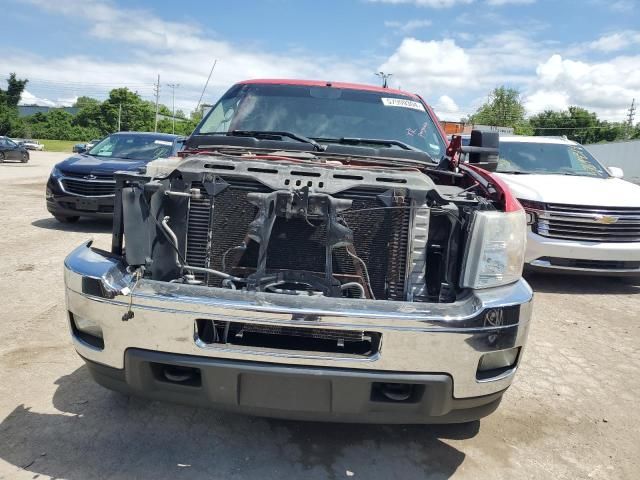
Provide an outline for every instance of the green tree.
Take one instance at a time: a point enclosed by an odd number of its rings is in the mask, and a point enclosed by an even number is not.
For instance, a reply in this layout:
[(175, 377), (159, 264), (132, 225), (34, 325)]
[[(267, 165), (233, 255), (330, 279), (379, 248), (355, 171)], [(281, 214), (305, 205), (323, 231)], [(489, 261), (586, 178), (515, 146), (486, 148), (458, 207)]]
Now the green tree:
[(118, 130), (118, 120), (121, 131), (153, 131), (155, 112), (155, 106), (152, 102), (144, 101), (137, 92), (133, 92), (125, 88), (118, 88), (110, 91), (109, 96), (105, 101), (101, 102), (95, 99), (87, 97), (80, 97), (76, 103), (79, 110), (73, 122), (74, 126), (98, 131), (100, 136), (108, 135)]
[(118, 118), (120, 118), (120, 131), (148, 131), (153, 130), (155, 114), (155, 107), (152, 102), (144, 101), (137, 92), (133, 92), (125, 88), (112, 89), (108, 98), (100, 105), (101, 121), (101, 129), (106, 133), (118, 130)]
[(516, 133), (525, 134), (530, 133), (528, 123), (525, 119), (525, 109), (520, 96), (520, 92), (516, 89), (501, 86), (494, 89), (490, 94), (488, 99), (469, 119), (470, 123), (514, 128)]
[[(186, 136), (191, 134), (197, 124), (191, 120), (176, 120), (175, 125), (175, 133), (178, 135), (184, 135)], [(158, 125), (158, 132), (168, 133), (172, 133), (173, 129), (172, 120), (164, 118), (159, 120)]]
[(87, 108), (95, 106), (99, 106), (101, 102), (98, 100), (94, 98), (86, 96), (81, 96), (76, 99), (76, 100), (72, 106), (75, 107), (82, 109), (83, 108)]
[(7, 89), (5, 90), (0, 89), (0, 102), (10, 108), (17, 108), (17, 106), (28, 81), (28, 79), (18, 80), (15, 73), (10, 73), (9, 77), (7, 80)]
[(21, 80), (17, 79), (16, 74), (12, 72), (7, 80), (7, 86), (6, 90), (0, 89), (0, 135), (21, 135), (24, 129), (23, 121), (19, 118), (17, 106), (28, 81), (25, 79)]
[(599, 119), (595, 113), (576, 106), (571, 106), (565, 111), (554, 111), (548, 110), (534, 116), (529, 119), (530, 124), (534, 130), (534, 135), (559, 136), (566, 136), (570, 139), (585, 144), (603, 142), (611, 142), (627, 138), (629, 131), (627, 125), (620, 123), (603, 121)]

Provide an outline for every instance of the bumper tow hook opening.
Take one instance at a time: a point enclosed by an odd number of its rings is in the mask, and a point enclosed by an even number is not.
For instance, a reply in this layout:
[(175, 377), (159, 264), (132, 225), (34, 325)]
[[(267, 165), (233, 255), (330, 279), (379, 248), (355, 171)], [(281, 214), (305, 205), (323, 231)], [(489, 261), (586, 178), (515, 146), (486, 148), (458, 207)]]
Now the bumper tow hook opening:
[(160, 364), (152, 364), (152, 369), (154, 372), (156, 379), (160, 381), (179, 385), (192, 386), (201, 386), (201, 374), (198, 368), (180, 366), (176, 365)]
[(409, 399), (411, 395), (412, 391), (412, 385), (407, 384), (387, 383), (382, 385), (382, 392), (384, 396), (391, 400), (396, 401), (405, 401)]
[(372, 386), (372, 401), (381, 402), (406, 403), (414, 403), (419, 401), (424, 391), (424, 386), (406, 383), (388, 383), (374, 382)]

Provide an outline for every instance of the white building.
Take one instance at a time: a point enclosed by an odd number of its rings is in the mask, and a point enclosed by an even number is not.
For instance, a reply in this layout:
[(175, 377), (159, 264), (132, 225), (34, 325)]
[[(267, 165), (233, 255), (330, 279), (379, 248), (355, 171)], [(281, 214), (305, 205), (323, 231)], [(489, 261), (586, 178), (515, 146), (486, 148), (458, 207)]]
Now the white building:
[(603, 164), (608, 167), (613, 166), (622, 168), (624, 171), (624, 179), (640, 185), (640, 140), (633, 140), (631, 141), (624, 141), (608, 143), (585, 145), (585, 148), (599, 160)]

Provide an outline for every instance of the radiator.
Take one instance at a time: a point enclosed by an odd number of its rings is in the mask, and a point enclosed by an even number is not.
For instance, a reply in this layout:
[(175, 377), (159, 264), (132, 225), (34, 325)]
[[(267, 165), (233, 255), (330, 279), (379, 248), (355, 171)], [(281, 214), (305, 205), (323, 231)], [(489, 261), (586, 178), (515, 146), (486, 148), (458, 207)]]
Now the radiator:
[[(222, 270), (224, 256), (226, 272), (245, 277), (256, 269), (258, 254), (258, 245), (249, 241), (246, 250), (236, 248), (244, 243), (249, 223), (255, 218), (257, 208), (246, 199), (249, 192), (270, 192), (269, 188), (257, 181), (231, 176), (222, 179), (230, 185), (213, 199), (206, 192), (198, 182), (192, 183), (192, 188), (201, 188), (203, 198), (190, 200), (186, 244), (186, 260), (190, 265)], [(366, 188), (351, 188), (333, 196), (352, 200), (351, 207), (340, 214), (354, 234), (354, 251), (367, 265), (373, 293), (377, 299), (405, 300), (405, 285), (407, 252), (411, 215), (409, 208), (398, 208), (386, 209), (378, 197), (386, 189)], [(273, 271), (281, 269), (303, 270), (324, 274), (325, 262), (325, 241), (326, 229), (323, 223), (307, 222), (303, 219), (293, 219), (277, 218), (269, 241), (267, 268)], [(360, 268), (343, 246), (333, 250), (333, 272), (335, 277), (353, 280)], [(221, 286), (221, 280), (214, 276), (200, 275), (199, 279), (211, 286)], [(406, 198), (404, 206), (409, 207), (411, 201)]]

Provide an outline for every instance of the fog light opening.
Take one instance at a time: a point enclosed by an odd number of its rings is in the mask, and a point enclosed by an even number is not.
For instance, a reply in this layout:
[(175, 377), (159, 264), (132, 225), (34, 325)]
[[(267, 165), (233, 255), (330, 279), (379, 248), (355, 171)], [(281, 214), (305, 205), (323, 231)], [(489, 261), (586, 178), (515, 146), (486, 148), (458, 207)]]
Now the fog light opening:
[(480, 358), (476, 375), (478, 380), (482, 380), (499, 376), (515, 367), (517, 363), (520, 351), (520, 347), (516, 347), (510, 349), (487, 353)]
[(85, 317), (68, 312), (71, 328), (74, 336), (83, 343), (95, 349), (104, 350), (104, 343), (103, 332), (101, 326), (95, 322)]

